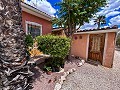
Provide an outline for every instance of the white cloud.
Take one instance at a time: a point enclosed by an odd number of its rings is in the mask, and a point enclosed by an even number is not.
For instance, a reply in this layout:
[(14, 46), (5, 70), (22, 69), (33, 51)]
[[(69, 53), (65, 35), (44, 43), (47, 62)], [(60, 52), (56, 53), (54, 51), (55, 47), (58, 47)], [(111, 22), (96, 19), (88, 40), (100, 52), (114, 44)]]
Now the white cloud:
[(107, 3), (109, 3), (108, 6), (109, 11), (110, 9), (113, 10), (118, 10), (120, 7), (120, 0), (111, 0)]
[(106, 13), (106, 18), (111, 17), (109, 16), (114, 16), (120, 14), (120, 12), (118, 11), (114, 11), (112, 12), (111, 12), (107, 14)]
[(110, 22), (112, 26), (115, 25), (120, 25), (120, 15), (117, 16), (110, 19)]
[[(32, 6), (33, 6), (38, 9), (52, 16), (55, 16), (53, 15), (57, 12), (56, 11), (52, 6), (47, 0), (33, 0), (29, 1), (25, 0), (26, 3)], [(37, 1), (37, 2), (36, 3), (36, 1)]]
[(120, 7), (120, 0), (108, 0), (108, 4), (103, 8), (102, 9), (101, 11), (96, 14), (99, 15), (105, 15), (107, 18), (111, 16), (111, 15), (114, 16), (118, 14), (120, 14), (120, 12), (115, 10), (118, 10)]
[(95, 23), (93, 18), (92, 18), (89, 23), (85, 23), (85, 24), (81, 26), (80, 30), (84, 30), (95, 29), (97, 28), (97, 25)]
[[(120, 25), (120, 11), (117, 10), (120, 9), (120, 0), (108, 0), (107, 3), (108, 3), (105, 7), (101, 7), (102, 10), (101, 11), (96, 13), (97, 16), (102, 15), (106, 16), (106, 18), (108, 18), (112, 16), (112, 17), (114, 17), (109, 20), (110, 24), (109, 22), (107, 26), (104, 26), (102, 27), (108, 27), (108, 26), (111, 27), (114, 25)], [(94, 20), (92, 19), (91, 18), (90, 23), (85, 23), (82, 27), (81, 25), (81, 30), (86, 29), (96, 29), (97, 27), (97, 25), (94, 25)]]
[(81, 26), (80, 30), (84, 30), (95, 29), (97, 28), (97, 25), (92, 25), (88, 23), (86, 23), (82, 26)]

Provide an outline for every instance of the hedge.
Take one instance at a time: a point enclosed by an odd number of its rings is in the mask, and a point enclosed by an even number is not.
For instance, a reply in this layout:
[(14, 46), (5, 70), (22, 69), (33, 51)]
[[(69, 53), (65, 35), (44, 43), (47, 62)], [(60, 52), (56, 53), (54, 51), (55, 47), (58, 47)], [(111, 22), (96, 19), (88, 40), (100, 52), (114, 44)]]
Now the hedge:
[(65, 37), (56, 36), (50, 35), (43, 35), (45, 36), (40, 36), (36, 37), (36, 38), (38, 45), (38, 49), (44, 53), (45, 54), (51, 55), (52, 57), (56, 57), (63, 58), (63, 60), (66, 56), (67, 54), (68, 56), (70, 45), (70, 39)]
[(26, 35), (25, 39), (25, 43), (27, 48), (30, 47), (34, 46), (33, 45), (33, 41), (34, 43), (32, 36), (30, 35)]

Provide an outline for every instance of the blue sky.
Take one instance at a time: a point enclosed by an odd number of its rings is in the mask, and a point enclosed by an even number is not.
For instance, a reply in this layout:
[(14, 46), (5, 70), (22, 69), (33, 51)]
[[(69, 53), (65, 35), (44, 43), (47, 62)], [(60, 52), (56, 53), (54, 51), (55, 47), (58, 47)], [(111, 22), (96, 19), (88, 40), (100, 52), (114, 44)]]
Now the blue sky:
[[(101, 10), (96, 14), (99, 15), (105, 15), (106, 17), (107, 25), (106, 23), (105, 27), (109, 26), (112, 27), (114, 25), (119, 25), (120, 27), (120, 0), (107, 0), (107, 4), (108, 3), (105, 7), (101, 7)], [(42, 1), (40, 0), (25, 0), (25, 2), (33, 6), (34, 6), (39, 9), (42, 11), (43, 11), (52, 16), (56, 16), (56, 13), (59, 8), (59, 7), (54, 6), (55, 4), (56, 3), (61, 1), (63, 0), (42, 0)], [(90, 23), (86, 23), (80, 28), (83, 29), (90, 29), (97, 28), (96, 24), (95, 26), (94, 24), (94, 20), (95, 19), (91, 18)], [(37, 3), (35, 2), (37, 1)], [(37, 7), (36, 6), (37, 4)]]

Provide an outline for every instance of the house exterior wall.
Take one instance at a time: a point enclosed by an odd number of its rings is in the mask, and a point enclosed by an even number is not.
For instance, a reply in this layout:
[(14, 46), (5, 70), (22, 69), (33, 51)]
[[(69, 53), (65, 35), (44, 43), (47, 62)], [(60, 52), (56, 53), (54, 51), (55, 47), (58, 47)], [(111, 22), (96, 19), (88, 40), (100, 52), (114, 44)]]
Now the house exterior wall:
[[(71, 54), (75, 56), (78, 56), (86, 60), (88, 59), (88, 54), (89, 42), (89, 38), (90, 34), (75, 34), (73, 37), (71, 50)], [(107, 34), (106, 32), (105, 43), (103, 56), (103, 60), (102, 65), (106, 67), (111, 68), (113, 64), (114, 55), (115, 47), (115, 43), (116, 33), (114, 32), (108, 32)], [(82, 36), (82, 39), (80, 39), (80, 36)]]
[[(81, 34), (83, 35), (75, 35), (74, 34), (72, 43), (71, 54), (77, 56), (78, 56), (86, 60), (87, 58), (87, 56), (86, 56), (88, 52), (87, 50), (88, 44), (87, 46), (88, 40), (88, 36), (90, 35), (86, 34)], [(76, 38), (76, 39), (75, 40), (75, 38)]]
[(66, 37), (64, 30), (59, 30), (57, 31), (52, 31), (52, 34), (58, 36), (62, 36)]
[(106, 39), (107, 37), (106, 41), (107, 39), (106, 43), (105, 52), (104, 50), (105, 54), (104, 52), (103, 66), (111, 68), (113, 64), (114, 53), (115, 47), (115, 43), (116, 33), (112, 32), (114, 33), (109, 33), (105, 34), (107, 35)]
[(33, 15), (26, 12), (22, 11), (22, 23), (24, 31), (26, 32), (26, 23), (24, 22), (28, 21), (37, 23), (42, 25), (42, 35), (46, 34), (51, 33), (52, 29), (52, 22), (46, 20)]

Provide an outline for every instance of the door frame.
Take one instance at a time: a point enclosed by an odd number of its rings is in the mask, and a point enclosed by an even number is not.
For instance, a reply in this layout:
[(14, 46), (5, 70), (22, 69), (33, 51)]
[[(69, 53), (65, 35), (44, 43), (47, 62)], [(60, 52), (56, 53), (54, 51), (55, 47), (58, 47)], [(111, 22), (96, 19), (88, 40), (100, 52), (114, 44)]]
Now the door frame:
[[(103, 58), (102, 62), (102, 66), (105, 60), (105, 56), (107, 47), (108, 33), (109, 32), (105, 33), (105, 39), (104, 48), (103, 55), (102, 60)], [(87, 41), (86, 54), (86, 61), (88, 61), (89, 49), (89, 44), (90, 40), (89, 42), (90, 38), (90, 35), (93, 34), (103, 34), (101, 33), (90, 33), (92, 34), (88, 34)]]
[(107, 47), (108, 35), (108, 33), (106, 33), (105, 36), (105, 43), (104, 48), (103, 57), (102, 66), (104, 64), (105, 60), (106, 53)]

